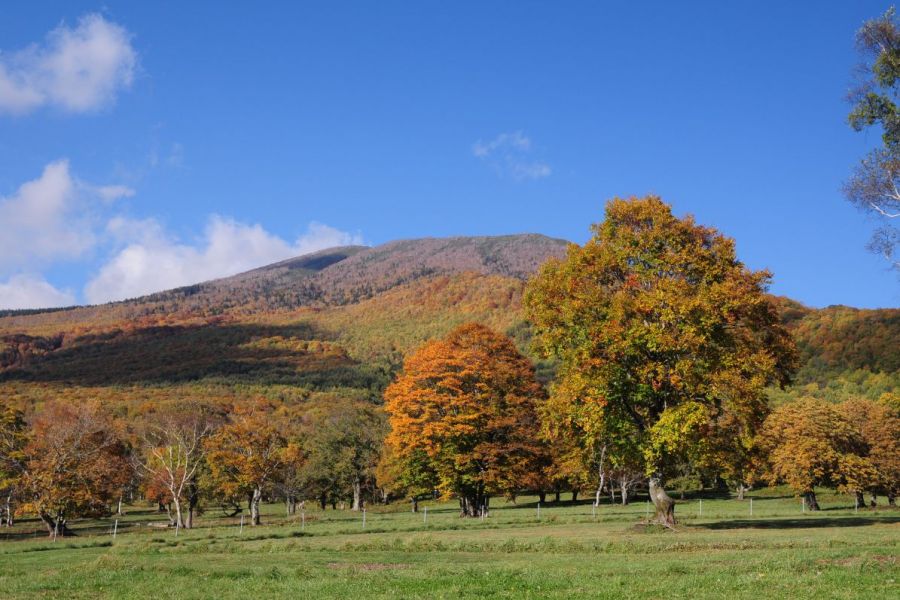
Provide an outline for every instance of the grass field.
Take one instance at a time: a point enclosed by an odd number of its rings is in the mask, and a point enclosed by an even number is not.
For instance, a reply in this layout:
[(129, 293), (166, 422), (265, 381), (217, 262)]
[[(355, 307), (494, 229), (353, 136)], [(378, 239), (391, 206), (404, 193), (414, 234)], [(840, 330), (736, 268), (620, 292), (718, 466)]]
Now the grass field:
[(453, 504), (427, 503), (428, 515), (409, 513), (405, 504), (368, 509), (365, 524), (358, 512), (309, 509), (288, 519), (281, 504), (267, 505), (263, 526), (240, 528), (239, 519), (219, 517), (211, 510), (194, 530), (177, 532), (147, 525), (161, 516), (136, 506), (120, 519), (115, 540), (111, 534), (113, 520), (76, 523), (77, 537), (48, 541), (34, 521), (24, 521), (0, 534), (0, 586), (4, 598), (60, 597), (73, 598), (278, 598), (442, 598), (473, 597), (496, 598), (899, 598), (897, 547), (900, 540), (900, 511), (887, 508), (855, 511), (850, 498), (821, 493), (822, 512), (803, 514), (800, 502), (784, 489), (755, 492), (751, 517), (749, 501), (699, 496), (680, 502), (677, 511), (681, 524), (676, 532), (641, 525), (648, 507), (642, 498), (628, 506), (602, 504), (594, 515), (590, 501), (542, 505), (539, 518), (535, 498), (519, 498), (517, 505), (496, 500), (486, 519), (460, 520)]

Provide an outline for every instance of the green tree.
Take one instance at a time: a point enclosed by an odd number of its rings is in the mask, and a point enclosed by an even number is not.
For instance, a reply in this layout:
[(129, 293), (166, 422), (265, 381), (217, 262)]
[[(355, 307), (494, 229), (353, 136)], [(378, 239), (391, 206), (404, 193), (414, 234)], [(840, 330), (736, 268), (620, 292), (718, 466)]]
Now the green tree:
[(338, 400), (316, 410), (309, 423), (304, 439), (306, 454), (305, 468), (307, 480), (322, 504), (324, 499), (351, 498), (351, 510), (357, 511), (363, 509), (363, 494), (365, 490), (374, 486), (376, 468), (386, 430), (385, 417), (382, 408), (365, 401)]
[(570, 245), (565, 259), (551, 259), (531, 281), (526, 294), (526, 311), (536, 330), (537, 349), (560, 360), (558, 378), (552, 388), (550, 402), (559, 419), (585, 447), (602, 445), (605, 440), (640, 449), (658, 522), (671, 527), (675, 522), (674, 503), (664, 490), (665, 479), (682, 460), (698, 460), (713, 451), (714, 432), (726, 414), (753, 432), (765, 413), (764, 388), (773, 383), (786, 384), (796, 361), (796, 350), (765, 291), (770, 279), (769, 272), (752, 272), (736, 259), (733, 241), (713, 229), (696, 224), (692, 218), (677, 219), (658, 197), (615, 199), (606, 204), (605, 222), (592, 226), (593, 236), (584, 246)]
[(882, 132), (882, 147), (873, 150), (862, 160), (845, 186), (845, 194), (849, 201), (861, 209), (875, 216), (881, 223), (870, 243), (870, 249), (886, 258), (894, 268), (900, 268), (900, 257), (896, 252), (900, 237), (900, 231), (895, 224), (900, 216), (900, 112), (896, 106), (900, 89), (900, 28), (896, 19), (895, 9), (891, 7), (882, 16), (868, 21), (861, 27), (856, 36), (857, 47), (866, 59), (867, 75), (849, 96), (853, 106), (848, 118), (850, 124), (857, 132), (876, 125)]

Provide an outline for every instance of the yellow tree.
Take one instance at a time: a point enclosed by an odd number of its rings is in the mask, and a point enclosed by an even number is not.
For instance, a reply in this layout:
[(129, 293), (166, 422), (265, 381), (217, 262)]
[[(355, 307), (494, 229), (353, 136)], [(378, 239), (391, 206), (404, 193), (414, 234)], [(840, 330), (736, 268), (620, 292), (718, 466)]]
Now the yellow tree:
[(222, 497), (228, 499), (243, 498), (247, 499), (252, 525), (260, 525), (259, 507), (264, 491), (276, 482), (283, 463), (286, 442), (280, 430), (273, 421), (270, 408), (262, 403), (256, 403), (249, 406), (236, 408), (229, 423), (223, 426), (204, 442), (213, 487)]
[(767, 458), (767, 479), (772, 483), (785, 482), (804, 497), (807, 509), (819, 510), (815, 490), (816, 486), (832, 487), (855, 494), (869, 487), (875, 478), (874, 470), (865, 456), (867, 449), (862, 435), (836, 406), (824, 401), (811, 398), (805, 398), (777, 408), (768, 416), (760, 433), (759, 443)]
[(754, 431), (765, 412), (764, 388), (773, 383), (785, 384), (796, 360), (793, 342), (779, 323), (777, 312), (766, 293), (770, 273), (749, 271), (735, 256), (734, 242), (711, 228), (696, 224), (691, 217), (677, 219), (658, 197), (615, 199), (606, 204), (605, 221), (592, 227), (593, 236), (584, 246), (570, 245), (565, 259), (551, 259), (530, 282), (526, 294), (526, 312), (535, 327), (538, 349), (561, 360), (558, 379), (550, 394), (559, 420), (586, 447), (601, 447), (607, 442), (640, 450), (658, 522), (671, 527), (675, 523), (674, 502), (665, 491), (665, 478), (678, 461), (694, 459), (710, 447), (706, 442), (726, 412), (738, 420), (747, 431)]
[(12, 526), (15, 512), (13, 501), (16, 495), (20, 491), (22, 476), (25, 470), (25, 446), (27, 442), (27, 426), (22, 412), (7, 404), (0, 404), (0, 492), (4, 497), (4, 503), (0, 511), (0, 525)]
[[(900, 412), (885, 402), (878, 402), (862, 399), (850, 399), (839, 406), (842, 413), (859, 432), (867, 447), (869, 463), (875, 471), (875, 480), (871, 482), (872, 501), (874, 506), (876, 493), (882, 493), (887, 496), (890, 505), (895, 505), (897, 492), (900, 487), (900, 453), (897, 446), (900, 435)], [(864, 505), (864, 499), (858, 498), (860, 505)]]
[(515, 492), (539, 466), (539, 458), (542, 452), (536, 406), (543, 396), (543, 389), (536, 380), (533, 365), (518, 352), (510, 339), (481, 324), (461, 325), (444, 339), (430, 342), (406, 359), (402, 372), (384, 393), (391, 430), (385, 442), (394, 458), (404, 463), (408, 481), (428, 481), (433, 477), (440, 492), (458, 497), (462, 516), (476, 516), (487, 504), (489, 495)]

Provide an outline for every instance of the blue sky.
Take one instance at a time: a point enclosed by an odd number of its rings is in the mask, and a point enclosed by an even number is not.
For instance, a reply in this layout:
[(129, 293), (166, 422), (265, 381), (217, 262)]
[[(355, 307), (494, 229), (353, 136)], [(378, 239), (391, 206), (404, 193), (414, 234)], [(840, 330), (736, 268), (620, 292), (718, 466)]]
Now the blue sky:
[(653, 193), (736, 239), (739, 255), (750, 266), (774, 271), (773, 291), (815, 306), (887, 307), (900, 305), (898, 278), (882, 260), (864, 250), (874, 223), (843, 200), (839, 188), (857, 160), (878, 140), (878, 132), (854, 133), (846, 124), (846, 93), (857, 61), (852, 36), (863, 20), (881, 14), (888, 5), (878, 2), (748, 3), (452, 2), (340, 2), (263, 4), (83, 2), (22, 2), (4, 7), (0, 37), (0, 308), (105, 301), (215, 277), (335, 243), (381, 243), (399, 238), (537, 232), (582, 243), (610, 197)]

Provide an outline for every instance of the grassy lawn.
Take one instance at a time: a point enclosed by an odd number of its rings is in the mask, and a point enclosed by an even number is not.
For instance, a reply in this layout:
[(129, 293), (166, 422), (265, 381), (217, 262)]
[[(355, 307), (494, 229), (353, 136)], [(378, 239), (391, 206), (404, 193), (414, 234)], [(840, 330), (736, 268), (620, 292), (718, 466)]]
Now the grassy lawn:
[(78, 537), (49, 541), (32, 520), (0, 533), (0, 585), (5, 597), (130, 598), (364, 597), (369, 598), (457, 597), (544, 598), (884, 598), (899, 597), (897, 548), (900, 537), (900, 510), (854, 510), (850, 498), (822, 493), (820, 514), (803, 513), (800, 502), (783, 489), (753, 493), (753, 516), (748, 501), (703, 497), (695, 497), (681, 502), (676, 510), (682, 525), (674, 532), (639, 525), (648, 507), (643, 499), (626, 506), (602, 504), (594, 515), (590, 502), (545, 503), (538, 514), (535, 498), (520, 498), (516, 504), (495, 500), (489, 518), (460, 520), (453, 504), (427, 503), (429, 515), (409, 513), (407, 506), (373, 507), (366, 514), (365, 528), (358, 512), (309, 509), (288, 519), (281, 504), (267, 505), (263, 526), (241, 528), (238, 520), (207, 513), (196, 529), (187, 532), (151, 527), (146, 523), (163, 521), (158, 514), (133, 506), (121, 520), (115, 540), (110, 534), (112, 521), (87, 521), (75, 524)]

